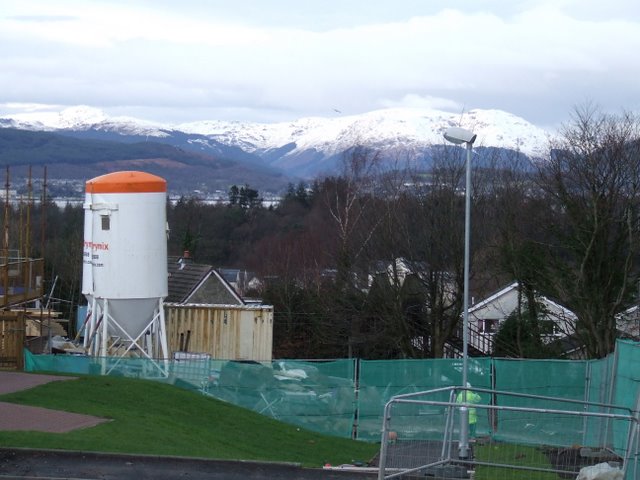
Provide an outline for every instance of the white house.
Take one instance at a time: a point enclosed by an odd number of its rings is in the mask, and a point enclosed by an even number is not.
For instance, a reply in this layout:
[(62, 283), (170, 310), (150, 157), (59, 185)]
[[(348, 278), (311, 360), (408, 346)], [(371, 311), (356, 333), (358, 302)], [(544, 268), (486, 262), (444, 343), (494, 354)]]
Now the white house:
[[(493, 338), (500, 326), (518, 307), (519, 301), (521, 301), (518, 282), (514, 282), (480, 302), (473, 305), (469, 310), (469, 346), (490, 355), (493, 349)], [(548, 343), (573, 333), (576, 317), (571, 311), (542, 295), (536, 295), (536, 299), (542, 306), (545, 314), (542, 319), (544, 335), (543, 340)]]
[(383, 275), (386, 276), (390, 284), (397, 282), (400, 287), (404, 284), (406, 277), (413, 274), (420, 274), (425, 268), (422, 263), (414, 264), (403, 257), (399, 257), (392, 261), (378, 261), (372, 266), (373, 270), (373, 274), (370, 274), (368, 278), (368, 287), (371, 287), (374, 281), (375, 276)]
[(638, 339), (640, 336), (640, 306), (635, 305), (616, 316), (616, 324), (619, 336), (627, 338)]

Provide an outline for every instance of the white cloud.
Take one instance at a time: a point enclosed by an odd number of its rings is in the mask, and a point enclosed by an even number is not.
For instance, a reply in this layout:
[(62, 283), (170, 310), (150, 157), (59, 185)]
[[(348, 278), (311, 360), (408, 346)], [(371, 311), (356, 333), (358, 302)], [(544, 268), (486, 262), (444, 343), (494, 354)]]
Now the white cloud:
[(640, 47), (640, 7), (630, 0), (609, 0), (607, 10), (593, 0), (531, 1), (511, 4), (505, 9), (498, 0), (417, 2), (413, 0), (397, 0), (393, 12), (383, 16), (382, 2), (339, 2), (327, 0), (330, 5), (312, 6), (283, 1), (288, 10), (280, 13), (274, 3), (182, 2), (73, 1), (10, 1), (0, 19), (0, 103), (86, 104), (111, 108), (122, 114), (129, 108), (169, 116), (235, 115), (257, 118), (325, 114), (335, 108), (351, 114), (386, 106), (421, 106), (444, 109), (498, 108), (518, 114), (534, 122), (552, 123), (576, 104), (590, 97), (607, 108), (639, 108), (640, 88), (633, 79), (640, 77), (640, 63), (632, 60)]
[(463, 105), (456, 101), (446, 98), (435, 97), (427, 95), (423, 96), (415, 94), (406, 94), (399, 100), (382, 99), (380, 103), (383, 107), (388, 108), (401, 107), (433, 109), (447, 111), (459, 111), (465, 108)]
[(30, 103), (9, 102), (5, 103), (0, 103), (0, 110), (6, 112), (32, 112), (55, 111), (59, 110), (64, 107), (61, 105), (57, 105), (34, 103)]
[(28, 2), (19, 14), (5, 16), (0, 23), (0, 27), (7, 33), (22, 37), (86, 48), (99, 48), (116, 47), (131, 41), (163, 42), (204, 47), (260, 43), (268, 40), (268, 33), (264, 30), (238, 24), (230, 24), (223, 21), (205, 21), (185, 15), (179, 10), (168, 12), (155, 8), (138, 7), (134, 4), (120, 5), (97, 1), (81, 2)]

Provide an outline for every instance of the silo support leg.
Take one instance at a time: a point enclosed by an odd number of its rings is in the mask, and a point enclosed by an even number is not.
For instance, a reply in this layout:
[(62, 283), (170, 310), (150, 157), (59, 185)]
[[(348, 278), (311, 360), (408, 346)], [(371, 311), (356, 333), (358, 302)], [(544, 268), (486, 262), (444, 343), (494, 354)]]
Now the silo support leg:
[(160, 343), (160, 351), (158, 357), (164, 360), (165, 369), (168, 373), (169, 361), (169, 355), (167, 339), (166, 332), (166, 326), (165, 317), (162, 299), (159, 302), (159, 330), (158, 334)]

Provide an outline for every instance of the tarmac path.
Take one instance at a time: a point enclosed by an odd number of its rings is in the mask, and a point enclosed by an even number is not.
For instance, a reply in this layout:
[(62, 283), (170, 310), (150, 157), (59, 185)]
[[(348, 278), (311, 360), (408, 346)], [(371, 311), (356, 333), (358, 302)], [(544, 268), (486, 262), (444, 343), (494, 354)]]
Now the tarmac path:
[(74, 379), (74, 377), (36, 374), (8, 371), (0, 371), (0, 395), (13, 392), (27, 389), (54, 381), (64, 381)]
[[(36, 431), (58, 433), (65, 433), (76, 429), (92, 427), (109, 420), (93, 416), (37, 407), (14, 404), (0, 401), (0, 431)], [(56, 376), (4, 371), (0, 371), (0, 395), (28, 389), (54, 381), (67, 381), (74, 380), (74, 377)]]
[(170, 480), (177, 479), (200, 480), (336, 480), (357, 479), (361, 480), (377, 478), (375, 474), (335, 471), (320, 469), (308, 469), (291, 464), (238, 461), (226, 461), (191, 458), (109, 454), (81, 452), (10, 449), (0, 448), (0, 479), (16, 478), (60, 480)]

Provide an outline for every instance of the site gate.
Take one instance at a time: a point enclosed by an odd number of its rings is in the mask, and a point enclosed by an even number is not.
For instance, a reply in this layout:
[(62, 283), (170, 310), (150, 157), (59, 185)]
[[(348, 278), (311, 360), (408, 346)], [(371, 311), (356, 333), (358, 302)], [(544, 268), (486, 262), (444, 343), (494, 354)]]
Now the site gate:
[[(639, 427), (637, 412), (623, 407), (564, 398), (522, 394), (478, 388), (473, 389), (474, 398), (489, 399), (487, 404), (460, 402), (460, 392), (465, 391), (470, 395), (471, 389), (459, 387), (448, 387), (429, 391), (400, 395), (391, 399), (385, 407), (379, 462), (379, 479), (428, 477), (445, 478), (473, 478), (477, 480), (544, 479), (575, 479), (582, 468), (608, 463), (607, 467), (620, 472), (613, 478), (640, 479), (640, 469), (638, 456)], [(477, 410), (477, 418), (487, 419), (470, 442), (471, 450), (459, 449), (461, 406)]]

